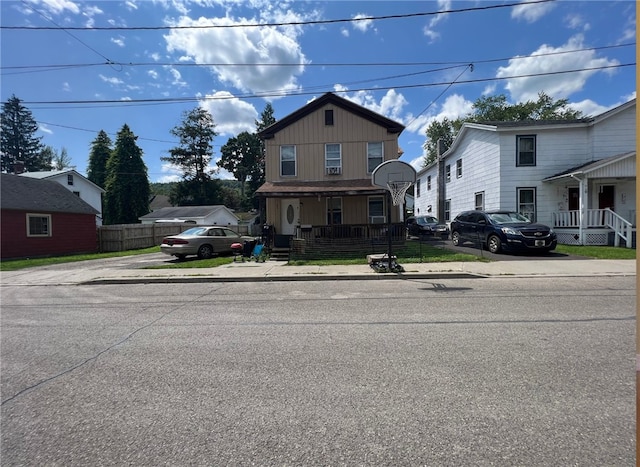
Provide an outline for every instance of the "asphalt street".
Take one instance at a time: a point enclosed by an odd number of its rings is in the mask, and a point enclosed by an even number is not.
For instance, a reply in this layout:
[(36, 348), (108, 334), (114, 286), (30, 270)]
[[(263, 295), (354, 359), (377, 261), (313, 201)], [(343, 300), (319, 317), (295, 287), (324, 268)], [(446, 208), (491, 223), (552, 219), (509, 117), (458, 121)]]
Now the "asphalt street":
[(635, 466), (635, 276), (612, 277), (516, 278), (302, 282), (213, 283), (40, 286), (2, 286), (1, 342), (2, 436), (2, 466), (79, 465), (451, 465), (580, 465)]

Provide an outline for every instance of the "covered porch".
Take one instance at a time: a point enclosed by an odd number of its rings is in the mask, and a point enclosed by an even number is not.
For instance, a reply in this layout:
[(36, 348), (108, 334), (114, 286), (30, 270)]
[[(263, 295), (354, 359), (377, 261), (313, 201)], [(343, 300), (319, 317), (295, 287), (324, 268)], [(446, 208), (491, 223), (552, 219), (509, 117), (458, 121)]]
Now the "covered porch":
[(608, 245), (635, 248), (636, 210), (636, 190), (635, 161), (636, 155), (635, 151), (584, 164), (542, 180), (555, 190), (555, 196), (550, 197), (557, 199), (557, 210), (551, 212), (551, 226), (555, 229), (558, 236), (558, 243), (570, 245)]

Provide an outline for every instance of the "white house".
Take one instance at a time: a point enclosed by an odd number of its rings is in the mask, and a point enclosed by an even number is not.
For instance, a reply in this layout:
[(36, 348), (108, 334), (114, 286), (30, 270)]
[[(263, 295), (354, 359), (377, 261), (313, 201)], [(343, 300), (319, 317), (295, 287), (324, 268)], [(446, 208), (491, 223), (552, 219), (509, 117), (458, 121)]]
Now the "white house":
[(178, 222), (192, 221), (199, 225), (216, 225), (227, 226), (233, 228), (237, 228), (240, 219), (230, 210), (225, 205), (210, 205), (208, 206), (186, 206), (166, 207), (160, 208), (139, 218), (142, 224), (146, 224), (155, 223), (161, 220), (165, 222), (174, 220)]
[(60, 184), (78, 196), (97, 211), (96, 222), (97, 225), (102, 225), (102, 194), (106, 191), (73, 169), (64, 169), (62, 170), (20, 173), (20, 176), (54, 181)]
[(559, 242), (566, 244), (609, 244), (612, 237), (616, 246), (621, 242), (626, 246), (631, 246), (636, 214), (636, 103), (635, 99), (595, 117), (568, 121), (503, 122), (492, 124), (465, 123), (450, 148), (436, 161), (418, 172), (415, 190), (415, 215), (431, 214), (449, 223), (460, 211), (476, 209), (489, 210), (506, 209), (519, 211), (533, 220), (553, 226), (558, 233)]

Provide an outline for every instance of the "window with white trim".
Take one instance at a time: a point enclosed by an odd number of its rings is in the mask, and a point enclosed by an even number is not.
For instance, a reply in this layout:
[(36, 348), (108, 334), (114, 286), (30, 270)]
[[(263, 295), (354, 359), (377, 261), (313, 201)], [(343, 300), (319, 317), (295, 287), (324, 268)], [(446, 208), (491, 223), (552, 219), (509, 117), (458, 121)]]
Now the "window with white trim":
[(428, 175), (427, 178), (427, 190), (430, 191), (431, 189), (431, 175)]
[(475, 194), (475, 210), (484, 210), (484, 192), (478, 192), (476, 193)]
[(327, 169), (334, 168), (339, 170), (341, 167), (341, 144), (337, 143), (332, 143), (330, 144), (325, 144), (325, 168)]
[(367, 167), (368, 173), (372, 173), (377, 166), (383, 162), (383, 142), (367, 142)]
[(526, 217), (533, 222), (535, 222), (537, 217), (536, 208), (536, 187), (523, 187), (521, 188), (517, 188), (517, 192), (518, 212)]
[(421, 179), (417, 177), (415, 189), (415, 194), (416, 198), (420, 197), (421, 193)]
[(27, 214), (26, 218), (27, 228), (27, 237), (51, 237), (51, 215), (45, 214)]
[(458, 159), (456, 162), (456, 176), (457, 178), (461, 178), (462, 176), (462, 159)]
[(448, 199), (444, 201), (444, 221), (447, 222), (451, 220), (451, 201), (452, 200)]
[(517, 154), (516, 163), (516, 167), (527, 166), (536, 166), (536, 135), (520, 135), (516, 137), (516, 147), (517, 145), (516, 154)]
[(280, 156), (281, 176), (296, 176), (296, 145), (284, 145), (280, 147)]
[(448, 163), (445, 167), (445, 178), (446, 182), (450, 182), (451, 180), (451, 167)]
[(74, 179), (73, 174), (68, 174), (67, 177), (67, 184), (72, 186), (73, 184), (74, 186)]

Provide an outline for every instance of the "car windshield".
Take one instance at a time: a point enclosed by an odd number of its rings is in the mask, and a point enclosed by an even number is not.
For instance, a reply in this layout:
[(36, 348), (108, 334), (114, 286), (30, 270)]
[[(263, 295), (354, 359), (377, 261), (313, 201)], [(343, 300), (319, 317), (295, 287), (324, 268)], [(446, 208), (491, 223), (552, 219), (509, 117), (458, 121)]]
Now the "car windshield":
[(433, 224), (437, 224), (439, 222), (438, 221), (435, 217), (431, 216), (426, 216), (428, 217), (418, 217), (416, 220), (417, 223), (423, 225)]
[(489, 217), (494, 223), (498, 224), (521, 223), (528, 223), (531, 221), (524, 216), (516, 212), (505, 212), (503, 213), (495, 213), (489, 214)]
[(179, 235), (190, 235), (195, 236), (202, 235), (206, 232), (206, 228), (200, 227), (195, 227), (186, 230)]

